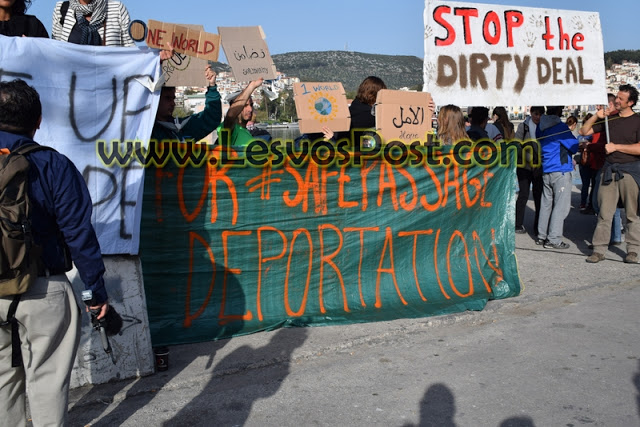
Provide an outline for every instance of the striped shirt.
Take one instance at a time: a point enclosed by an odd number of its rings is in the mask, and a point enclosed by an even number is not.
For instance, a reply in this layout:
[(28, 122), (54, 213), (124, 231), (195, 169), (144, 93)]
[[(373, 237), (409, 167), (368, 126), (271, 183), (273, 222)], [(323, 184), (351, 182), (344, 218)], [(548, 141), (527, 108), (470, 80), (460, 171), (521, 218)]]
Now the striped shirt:
[[(125, 6), (121, 2), (117, 1), (108, 0), (107, 9), (106, 28), (102, 26), (99, 30), (100, 37), (104, 39), (106, 34), (105, 46), (135, 46), (134, 42), (129, 34), (130, 18), (129, 14)], [(68, 41), (70, 35), (73, 28), (76, 24), (76, 19), (74, 11), (70, 8), (67, 12), (64, 21), (64, 26), (60, 25), (61, 15), (61, 8), (63, 1), (58, 1), (54, 9), (52, 27), (52, 39), (64, 41)]]

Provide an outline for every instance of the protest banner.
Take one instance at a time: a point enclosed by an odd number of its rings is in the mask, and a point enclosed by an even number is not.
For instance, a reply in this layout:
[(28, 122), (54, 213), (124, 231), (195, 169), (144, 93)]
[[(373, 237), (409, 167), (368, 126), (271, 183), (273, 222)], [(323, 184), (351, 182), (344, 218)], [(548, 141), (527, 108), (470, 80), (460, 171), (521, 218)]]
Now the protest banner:
[(206, 32), (194, 26), (168, 23), (153, 20), (149, 20), (147, 26), (146, 44), (150, 47), (161, 49), (166, 49), (169, 42), (172, 45), (175, 51), (190, 56), (206, 60), (217, 61), (219, 53), (220, 36), (216, 34)]
[(299, 82), (294, 84), (294, 97), (297, 114), (299, 118), (299, 127), (301, 133), (322, 133), (322, 127), (326, 126), (335, 132), (344, 131), (348, 131), (350, 127), (350, 115), (344, 89), (342, 83), (338, 82)]
[(394, 165), (382, 148), (356, 156), (338, 149), (330, 157), (360, 164), (352, 167), (336, 164), (322, 165), (314, 155), (328, 147), (322, 141), (297, 152), (279, 143), (273, 143), (264, 159), (279, 162), (279, 166), (239, 167), (257, 164), (250, 154), (259, 151), (249, 147), (244, 157), (234, 159), (232, 151), (225, 164), (225, 147), (218, 147), (206, 153), (192, 151), (201, 157), (200, 167), (169, 162), (163, 169), (146, 168), (141, 254), (152, 340), (155, 346), (212, 340), (288, 326), (333, 325), (430, 316), (467, 310), (481, 310), (489, 299), (513, 297), (521, 291), (515, 256), (514, 215), (515, 192), (504, 190), (513, 187), (516, 166), (461, 166), (472, 154), (478, 162), (503, 156), (494, 147), (456, 148), (425, 147), (430, 153), (404, 166)]
[(106, 157), (119, 158), (132, 150), (134, 140), (142, 147), (147, 147), (155, 118), (160, 93), (148, 90), (160, 77), (159, 58), (157, 52), (135, 48), (85, 46), (46, 39), (0, 36), (0, 78), (4, 80), (23, 79), (38, 91), (42, 105), (43, 122), (34, 139), (41, 144), (51, 146), (71, 159), (85, 179), (94, 205), (92, 219), (103, 254), (137, 254), (139, 245), (139, 228), (141, 212), (143, 170), (138, 163), (111, 165), (104, 163), (99, 151), (101, 146)]
[(426, 0), (424, 16), (425, 29), (424, 90), (430, 92), (439, 104), (476, 105), (522, 105), (607, 104), (603, 45), (599, 13), (499, 5)]
[(416, 140), (427, 140), (427, 134), (432, 130), (432, 112), (428, 106), (431, 98), (429, 93), (421, 92), (413, 92), (383, 89), (378, 92), (375, 107), (376, 117), (376, 127), (385, 142), (398, 141), (409, 144)]
[(217, 27), (222, 40), (222, 44), (228, 64), (231, 66), (234, 77), (237, 82), (243, 82), (255, 80), (262, 77), (266, 80), (271, 80), (276, 78), (276, 69), (269, 52), (261, 26), (254, 26), (252, 27)]

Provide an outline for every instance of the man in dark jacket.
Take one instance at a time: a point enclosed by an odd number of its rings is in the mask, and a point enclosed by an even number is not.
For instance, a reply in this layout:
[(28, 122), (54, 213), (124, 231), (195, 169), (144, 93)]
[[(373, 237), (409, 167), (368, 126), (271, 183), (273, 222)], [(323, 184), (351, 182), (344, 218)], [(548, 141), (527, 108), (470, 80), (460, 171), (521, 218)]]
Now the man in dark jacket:
[(155, 122), (151, 137), (153, 142), (157, 143), (175, 141), (190, 141), (197, 142), (208, 135), (216, 129), (220, 123), (222, 114), (221, 98), (216, 85), (216, 73), (208, 66), (205, 71), (205, 77), (209, 84), (205, 97), (205, 107), (202, 112), (183, 118), (174, 118), (173, 113), (175, 106), (175, 87), (163, 87), (161, 93)]
[(577, 153), (578, 143), (566, 124), (561, 121), (563, 106), (547, 107), (546, 114), (542, 116), (536, 131), (536, 137), (540, 144), (542, 160), (543, 178), (543, 192), (539, 217), (537, 244), (543, 244), (546, 249), (566, 249), (570, 247), (568, 243), (562, 241), (564, 221), (568, 214), (571, 206), (572, 176), (573, 167), (572, 154)]
[(526, 144), (533, 149), (520, 150), (519, 155), (522, 161), (516, 169), (519, 189), (516, 205), (515, 232), (522, 234), (527, 232), (524, 226), (525, 207), (528, 201), (531, 187), (533, 196), (535, 210), (534, 219), (534, 235), (537, 234), (541, 201), (543, 189), (542, 172), (541, 166), (537, 165), (539, 156), (539, 146), (536, 140), (536, 130), (541, 118), (545, 111), (544, 107), (538, 106), (532, 106), (530, 109), (530, 116), (526, 118), (518, 127), (515, 134), (515, 138), (519, 143), (525, 145), (526, 141), (533, 141), (533, 143)]
[[(27, 382), (30, 411), (34, 425), (64, 425), (67, 409), (70, 376), (80, 337), (80, 311), (65, 272), (70, 270), (72, 259), (86, 288), (92, 291), (91, 309), (99, 312), (98, 318), (103, 318), (108, 311), (107, 297), (103, 277), (105, 270), (98, 241), (91, 222), (92, 203), (85, 183), (80, 173), (67, 157), (53, 150), (40, 150), (27, 155), (30, 164), (28, 194), (30, 198), (33, 241), (43, 249), (39, 262), (39, 276), (21, 296), (15, 316), (19, 323), (20, 349), (24, 366), (16, 368), (11, 367), (12, 339), (10, 328), (0, 328), (0, 408), (4, 426), (26, 425), (25, 396)], [(0, 150), (12, 152), (24, 144), (34, 144), (33, 138), (41, 122), (41, 105), (38, 93), (21, 79), (10, 82), (0, 82)], [(14, 297), (0, 297), (0, 319), (4, 321)]]

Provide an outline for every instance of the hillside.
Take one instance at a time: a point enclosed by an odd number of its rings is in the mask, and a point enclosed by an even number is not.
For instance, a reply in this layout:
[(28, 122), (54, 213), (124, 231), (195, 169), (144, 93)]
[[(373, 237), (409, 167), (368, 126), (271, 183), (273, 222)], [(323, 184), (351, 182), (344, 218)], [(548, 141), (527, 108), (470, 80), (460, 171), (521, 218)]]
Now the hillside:
[[(398, 89), (404, 87), (416, 87), (421, 88), (423, 80), (422, 72), (423, 60), (414, 56), (397, 56), (370, 54), (342, 51), (324, 51), (322, 52), (294, 52), (272, 55), (277, 70), (293, 77), (299, 77), (301, 81), (316, 81), (320, 82), (337, 81), (342, 82), (345, 90), (355, 92), (362, 80), (368, 76), (373, 75), (380, 77), (390, 89)], [(214, 68), (218, 71), (226, 71), (230, 70), (227, 64), (215, 63)]]
[(605, 56), (605, 64), (607, 69), (611, 68), (612, 64), (621, 64), (624, 60), (637, 63), (640, 63), (640, 50), (618, 50), (616, 51), (606, 52), (604, 56)]
[(422, 70), (423, 63), (422, 59), (412, 56), (397, 56), (370, 54), (342, 51), (326, 51), (322, 52), (295, 52), (273, 55), (273, 59), (277, 69), (291, 76), (299, 77), (303, 81), (341, 81), (346, 91), (356, 91), (362, 80), (368, 76), (373, 75), (380, 77), (390, 89), (397, 89), (405, 87), (421, 86), (423, 81)]

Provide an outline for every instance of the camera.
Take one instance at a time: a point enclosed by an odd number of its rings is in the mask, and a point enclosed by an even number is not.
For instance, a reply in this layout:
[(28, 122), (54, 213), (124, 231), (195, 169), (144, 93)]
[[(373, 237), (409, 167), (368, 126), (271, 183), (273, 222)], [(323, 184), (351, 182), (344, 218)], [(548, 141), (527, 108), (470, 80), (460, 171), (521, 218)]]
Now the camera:
[[(113, 306), (109, 305), (106, 315), (102, 319), (98, 319), (99, 311), (100, 310), (90, 309), (91, 317), (91, 321), (94, 329), (100, 333), (102, 343), (104, 351), (109, 355), (113, 363), (116, 364), (116, 359), (111, 347), (108, 337), (115, 335), (120, 332), (123, 324), (122, 319)], [(82, 292), (82, 301), (89, 307), (95, 306), (96, 304), (91, 290), (86, 290)]]

